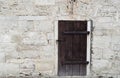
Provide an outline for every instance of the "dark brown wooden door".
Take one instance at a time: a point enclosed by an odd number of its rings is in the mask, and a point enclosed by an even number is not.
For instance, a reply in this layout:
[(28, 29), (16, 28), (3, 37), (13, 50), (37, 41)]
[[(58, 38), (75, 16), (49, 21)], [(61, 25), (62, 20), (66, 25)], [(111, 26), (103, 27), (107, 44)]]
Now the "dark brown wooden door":
[(90, 32), (87, 32), (87, 21), (59, 21), (59, 28), (58, 26), (59, 31), (58, 36), (59, 34), (58, 39), (59, 39), (58, 42), (58, 52), (59, 50), (58, 55), (58, 75), (63, 76), (81, 76), (86, 75), (86, 67), (88, 62), (86, 61), (87, 57), (86, 58), (87, 54), (87, 34)]

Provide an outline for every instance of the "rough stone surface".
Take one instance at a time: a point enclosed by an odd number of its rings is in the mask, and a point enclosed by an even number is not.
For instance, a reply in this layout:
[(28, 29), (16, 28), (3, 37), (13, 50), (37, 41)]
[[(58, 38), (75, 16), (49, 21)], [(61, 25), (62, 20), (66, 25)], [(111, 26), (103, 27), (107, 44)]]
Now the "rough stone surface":
[[(61, 78), (56, 76), (57, 65), (56, 61), (58, 53), (56, 50), (57, 50), (57, 45), (56, 41), (58, 36), (57, 37), (57, 33), (58, 29), (57, 30), (58, 23), (56, 23), (56, 21), (61, 20), (92, 20), (93, 23), (92, 28), (91, 51), (91, 55), (90, 76), (82, 77), (83, 78), (120, 78), (120, 21), (120, 0), (0, 0), (0, 78), (49, 78), (50, 75), (51, 77), (52, 78)], [(74, 77), (77, 78), (81, 78), (79, 77)], [(60, 77), (63, 78), (65, 77)], [(67, 77), (70, 78), (72, 77)]]

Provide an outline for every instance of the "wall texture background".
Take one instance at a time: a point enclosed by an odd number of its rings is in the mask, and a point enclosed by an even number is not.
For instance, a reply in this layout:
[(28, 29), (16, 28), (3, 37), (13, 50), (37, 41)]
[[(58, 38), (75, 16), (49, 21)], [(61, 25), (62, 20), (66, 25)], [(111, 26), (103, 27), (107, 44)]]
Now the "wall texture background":
[(92, 20), (93, 22), (92, 33), (92, 37), (91, 41), (92, 45), (91, 52), (91, 68), (90, 75), (95, 76), (102, 76), (107, 77), (120, 78), (120, 0), (76, 0), (76, 2), (73, 2), (69, 0), (0, 0), (0, 77), (9, 77), (30, 76), (30, 77), (34, 76), (38, 76), (40, 73), (44, 75), (48, 75), (52, 76), (56, 75), (56, 61), (57, 57), (56, 52), (56, 43), (55, 32), (57, 31), (55, 26), (57, 25), (55, 21), (62, 20)]

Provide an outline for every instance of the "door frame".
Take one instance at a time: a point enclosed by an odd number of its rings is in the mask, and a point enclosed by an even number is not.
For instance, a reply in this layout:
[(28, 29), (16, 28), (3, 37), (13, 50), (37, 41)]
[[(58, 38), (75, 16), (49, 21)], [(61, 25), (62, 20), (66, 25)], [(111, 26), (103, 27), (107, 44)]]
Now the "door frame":
[[(92, 24), (92, 20), (75, 20), (76, 21), (87, 21), (87, 31), (91, 32), (89, 34), (88, 36), (87, 34), (87, 62), (88, 60), (89, 64), (87, 64), (87, 71), (86, 74), (87, 72), (86, 76), (89, 76), (90, 75), (91, 65), (91, 43), (92, 45), (91, 41), (91, 37), (92, 39), (91, 34), (92, 34), (91, 31)], [(55, 38), (55, 59), (56, 57), (55, 62), (55, 74), (57, 77), (58, 73), (58, 41), (57, 43), (58, 37), (58, 25), (59, 27), (58, 22), (61, 21), (61, 20), (58, 20), (56, 22), (55, 20), (54, 30), (55, 34), (54, 32)], [(62, 20), (63, 21), (75, 21), (73, 20)]]

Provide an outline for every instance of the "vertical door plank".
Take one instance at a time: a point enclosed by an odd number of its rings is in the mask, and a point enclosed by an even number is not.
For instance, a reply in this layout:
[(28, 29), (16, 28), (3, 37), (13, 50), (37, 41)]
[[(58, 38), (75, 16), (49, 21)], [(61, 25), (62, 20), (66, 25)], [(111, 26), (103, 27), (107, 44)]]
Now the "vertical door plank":
[[(80, 60), (82, 61), (86, 61), (86, 46), (87, 48), (86, 44), (87, 40), (86, 42), (87, 38), (87, 35), (81, 35), (79, 36), (80, 38), (80, 44), (79, 42), (80, 46), (80, 58), (81, 56)], [(80, 27), (80, 31), (87, 31), (87, 21), (79, 23)], [(87, 71), (85, 70), (84, 70), (86, 66), (86, 64), (80, 64), (80, 74), (81, 76), (86, 75), (83, 73)]]
[(59, 47), (57, 48), (59, 48), (58, 52), (59, 50), (58, 54), (59, 52), (58, 56), (59, 58), (58, 59), (59, 63), (58, 61), (59, 65), (59, 75), (61, 75), (65, 76), (66, 74), (65, 75), (66, 70), (64, 69), (66, 69), (66, 65), (63, 64), (65, 59), (64, 60), (65, 55), (64, 52), (65, 54), (65, 49), (64, 40), (63, 42), (64, 38), (65, 40), (64, 35), (62, 35), (63, 30), (64, 32), (64, 27), (63, 27), (65, 23), (63, 21), (59, 21), (59, 25), (58, 29), (59, 27), (58, 35), (59, 33), (58, 37), (59, 41), (58, 43)]
[[(73, 44), (72, 46), (73, 41), (73, 37), (69, 35), (67, 36), (66, 37), (66, 57), (65, 57), (67, 61), (68, 58), (72, 58), (72, 50), (73, 52), (72, 48)], [(67, 66), (66, 64), (66, 75), (68, 76), (72, 76), (72, 68), (73, 66), (68, 64)], [(66, 26), (66, 31), (72, 31), (73, 29), (73, 22), (71, 22), (67, 21)]]
[[(75, 60), (79, 61), (79, 53), (80, 55), (79, 48), (79, 44), (80, 40), (79, 39), (79, 35), (73, 35), (73, 59), (77, 59)], [(79, 76), (80, 71), (79, 70), (79, 64), (75, 64), (74, 66), (73, 64), (73, 75), (78, 76)], [(77, 21), (74, 21), (74, 26), (73, 31), (78, 31), (80, 26), (78, 24), (77, 26)]]

